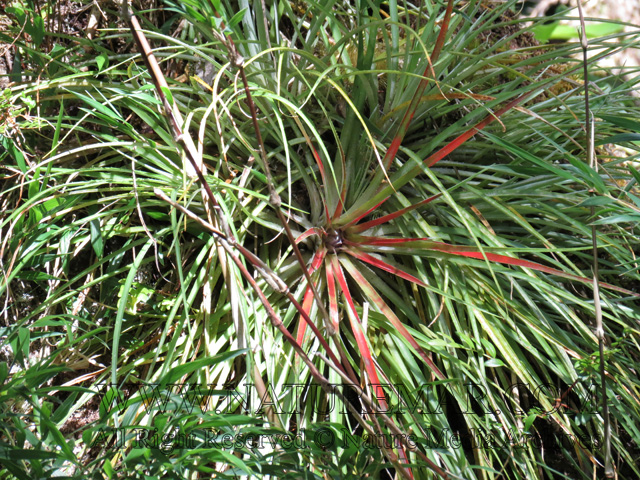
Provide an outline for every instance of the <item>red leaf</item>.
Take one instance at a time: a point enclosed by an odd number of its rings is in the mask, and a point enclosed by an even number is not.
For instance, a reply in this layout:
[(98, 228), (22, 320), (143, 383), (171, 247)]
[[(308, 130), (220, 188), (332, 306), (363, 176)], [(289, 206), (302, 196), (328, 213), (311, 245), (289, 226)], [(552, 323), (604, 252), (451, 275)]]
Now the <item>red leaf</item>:
[[(341, 288), (350, 311), (352, 315), (348, 315), (352, 328), (353, 333), (357, 343), (370, 383), (376, 385), (381, 385), (370, 350), (365, 337), (365, 333), (362, 328), (361, 322), (356, 309), (355, 305), (339, 262), (335, 255), (330, 256), (334, 273), (340, 287)], [(385, 412), (389, 409), (385, 399), (378, 398), (382, 408)]]
[(322, 180), (326, 183), (325, 176), (325, 171), (323, 163), (317, 151), (313, 145), (311, 145), (313, 155), (315, 159), (319, 169), (321, 176)]
[(449, 0), (445, 14), (439, 34), (437, 38), (433, 53), (432, 54), (432, 62), (435, 63), (438, 59), (446, 37), (453, 8), (453, 0)]
[(453, 6), (453, 0), (449, 0), (438, 38), (431, 58), (427, 54), (427, 60), (428, 64), (423, 74), (422, 78), (407, 110), (386, 153), (382, 163), (385, 170), (390, 167), (405, 136), (430, 78), (435, 79), (435, 72), (432, 64), (436, 62), (442, 48), (448, 28)]
[(409, 281), (417, 284), (426, 288), (426, 284), (414, 276), (407, 273), (389, 264), (366, 253), (360, 251), (354, 248), (349, 248), (344, 251), (362, 261)]
[(343, 257), (342, 263), (369, 299), (378, 309), (378, 310), (390, 320), (392, 324), (416, 351), (439, 379), (444, 381), (445, 377), (427, 354), (408, 331), (392, 310), (386, 303), (371, 284), (370, 284), (358, 269), (347, 259)]
[[(320, 248), (315, 253), (310, 267), (308, 271), (310, 275), (317, 270), (324, 259), (326, 252), (326, 248)], [(305, 313), (308, 317), (313, 303), (313, 292), (310, 286), (307, 286), (303, 299), (302, 308)], [(298, 332), (296, 340), (298, 344), (302, 344), (307, 326), (308, 324), (301, 313), (298, 324)], [(319, 298), (318, 301), (322, 301)]]
[[(351, 232), (358, 233), (365, 231), (373, 227), (390, 221), (410, 211), (420, 207), (432, 201), (441, 196), (441, 194), (437, 194), (416, 204), (404, 208), (395, 212), (361, 224), (353, 226), (350, 230)], [(377, 208), (381, 204), (378, 204), (371, 210), (367, 212), (364, 216)], [(356, 223), (362, 216), (349, 223), (348, 225)]]
[[(309, 316), (311, 308), (313, 301), (313, 293), (311, 287), (307, 286), (303, 299), (302, 306), (303, 311)], [(303, 345), (303, 342), (308, 325), (301, 313), (298, 323), (298, 332), (296, 338), (297, 344)]]
[(314, 227), (309, 229), (304, 232), (299, 236), (298, 236), (295, 241), (297, 245), (299, 243), (303, 240), (314, 234), (320, 236), (321, 236), (321, 232), (322, 233), (320, 229)]
[(530, 96), (535, 90), (520, 96), (508, 103), (503, 107), (486, 117), (480, 122), (462, 134), (442, 148), (425, 159), (423, 163), (425, 163), (427, 167), (430, 167), (454, 151), (477, 133), (502, 115), (516, 106)]
[(426, 238), (404, 238), (384, 237), (364, 236), (360, 236), (358, 235), (353, 237), (358, 241), (353, 241), (354, 244), (360, 245), (383, 246), (395, 246), (399, 244), (407, 243), (422, 242), (428, 242), (434, 244), (438, 243)]
[(374, 206), (372, 207), (368, 210), (361, 214), (352, 221), (348, 223), (348, 225), (352, 225), (356, 223), (360, 220), (368, 215), (375, 210), (381, 205), (388, 200), (388, 197), (387, 197)]
[[(440, 242), (436, 242), (426, 238), (390, 238), (378, 237), (356, 236), (357, 242), (347, 242), (361, 246), (402, 246), (404, 243), (409, 248), (416, 250), (416, 254), (420, 251), (435, 251), (468, 258), (483, 259), (493, 262), (515, 266), (524, 267), (584, 283), (592, 283), (592, 279), (569, 273), (537, 263), (494, 253), (482, 252), (473, 247), (452, 245)], [(632, 291), (603, 282), (599, 282), (600, 286), (628, 295), (640, 297), (640, 294), (632, 292)], [(423, 245), (416, 245), (419, 241)]]
[(325, 271), (326, 269), (326, 274), (328, 290), (329, 302), (329, 309), (330, 319), (332, 322), (335, 331), (339, 333), (339, 315), (338, 310), (337, 295), (335, 283), (335, 276), (333, 271), (333, 267), (330, 261), (327, 261)]
[[(550, 274), (577, 281), (584, 283), (591, 284), (594, 280), (588, 278), (564, 272), (560, 270), (542, 265), (537, 263), (497, 254), (489, 253), (466, 251), (451, 251), (447, 249), (442, 251), (453, 255), (462, 256), (470, 258), (483, 259), (485, 258), (490, 261), (510, 265), (528, 268)], [(626, 289), (602, 282), (597, 282), (600, 286), (629, 295), (640, 297), (640, 294), (630, 291)]]

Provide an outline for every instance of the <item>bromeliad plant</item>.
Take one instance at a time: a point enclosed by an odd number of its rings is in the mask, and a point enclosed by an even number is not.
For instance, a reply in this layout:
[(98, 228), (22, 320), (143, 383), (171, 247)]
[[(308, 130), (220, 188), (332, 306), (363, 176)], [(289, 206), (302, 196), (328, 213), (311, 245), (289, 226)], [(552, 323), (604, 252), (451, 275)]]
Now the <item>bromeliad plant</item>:
[[(295, 341), (285, 331), (277, 313), (278, 296), (267, 298), (250, 279), (272, 320), (300, 355), (304, 348), (314, 350), (307, 333), (311, 325), (315, 338), (330, 356), (311, 370), (313, 379), (325, 388), (328, 382), (318, 374), (326, 361), (352, 382), (371, 385), (381, 411), (389, 411), (388, 399), (378, 389), (392, 380), (388, 370), (379, 363), (366, 321), (376, 315), (378, 328), (395, 331), (395, 347), (418, 356), (432, 372), (426, 379), (454, 383), (453, 396), (464, 404), (463, 379), (446, 372), (452, 360), (444, 349), (435, 347), (427, 326), (454, 315), (456, 295), (429, 280), (427, 264), (417, 261), (415, 270), (402, 265), (402, 258), (433, 257), (460, 261), (472, 278), (477, 267), (489, 267), (496, 287), (483, 292), (500, 304), (499, 315), (523, 317), (522, 306), (498, 293), (504, 286), (497, 276), (508, 273), (511, 282), (528, 281), (549, 301), (553, 295), (575, 303), (576, 297), (547, 280), (491, 266), (496, 264), (531, 270), (590, 285), (593, 281), (572, 264), (574, 273), (505, 254), (517, 250), (485, 236), (487, 230), (495, 234), (489, 222), (471, 205), (486, 230), (481, 236), (464, 214), (461, 221), (477, 245), (456, 245), (428, 236), (407, 235), (406, 231), (431, 230), (415, 213), (448, 200), (460, 190), (476, 195), (476, 186), (492, 182), (488, 166), (445, 188), (431, 168), (459, 150), (473, 151), (467, 142), (512, 110), (544, 122), (536, 113), (518, 106), (553, 84), (562, 81), (580, 66), (557, 75), (547, 73), (553, 57), (525, 58), (508, 70), (527, 82), (508, 82), (503, 93), (490, 88), (482, 94), (457, 89), (458, 75), (477, 86), (482, 84), (477, 78), (466, 78), (455, 69), (453, 47), (446, 60), (440, 61), (452, 30), (464, 28), (465, 17), (458, 14), (456, 28), (450, 29), (454, 2), (450, 0), (442, 16), (434, 10), (422, 32), (439, 32), (420, 36), (405, 24), (367, 19), (364, 6), (353, 12), (362, 22), (325, 56), (356, 55), (350, 68), (337, 64), (315, 71), (321, 62), (305, 52), (281, 46), (254, 53), (250, 42), (241, 49), (233, 41), (234, 28), (244, 17), (244, 29), (250, 29), (250, 13), (232, 17), (220, 6), (209, 14), (223, 33), (214, 33), (215, 39), (226, 48), (230, 62), (219, 70), (214, 82), (214, 99), (207, 111), (227, 111), (232, 104), (244, 100), (254, 143), (240, 137), (250, 155), (256, 155), (264, 176), (253, 175), (266, 191), (262, 205), (272, 207), (276, 220), (267, 212), (251, 220), (270, 229), (283, 229), (300, 275), (297, 279), (286, 257), (278, 253), (276, 264), (286, 266), (288, 285), (300, 285), (294, 296), (266, 259), (260, 259), (239, 244), (227, 226), (220, 231), (208, 223), (207, 228), (242, 253), (276, 295), (285, 293), (292, 303), (284, 318), (299, 314)], [(488, 367), (511, 365), (516, 379), (532, 386), (543, 383), (542, 377), (527, 369), (521, 353), (499, 331), (484, 325), (490, 336), (477, 338), (489, 351)], [(532, 162), (566, 180), (602, 186), (601, 181), (571, 153), (568, 157), (573, 173), (538, 158), (508, 140), (487, 132), (485, 137), (519, 159)], [(425, 143), (425, 133), (413, 126), (434, 113), (429, 104), (445, 106), (459, 101), (476, 102), (477, 108)], [(306, 106), (320, 109), (328, 123), (323, 135), (306, 112), (287, 97), (289, 90), (296, 93)], [(427, 304), (439, 295), (438, 309), (425, 308), (418, 293), (412, 300), (404, 281), (429, 291)], [(484, 7), (475, 3), (469, 10), (490, 24), (507, 10), (483, 11)], [(486, 322), (487, 307), (476, 303), (466, 291), (461, 301), (477, 311), (467, 313)], [(307, 197), (307, 207), (284, 206), (280, 195), (287, 190), (291, 197)], [(284, 185), (270, 164), (283, 157), (287, 171)], [(237, 86), (217, 92), (220, 83), (235, 70)], [(638, 295), (620, 286), (600, 282), (600, 287), (632, 297)], [(283, 64), (299, 75), (283, 89)], [(328, 99), (345, 108), (344, 120), (329, 112)], [(224, 130), (216, 118), (220, 149), (228, 157)], [(418, 61), (408, 47), (411, 33), (419, 39), (412, 45), (423, 47)], [(510, 217), (535, 236), (535, 229), (516, 212)], [(542, 238), (545, 248), (567, 260), (564, 251)], [(398, 57), (402, 27), (407, 48), (403, 63)], [(449, 338), (469, 339), (467, 331), (448, 331)], [(275, 92), (266, 66), (274, 57)], [(325, 332), (334, 339), (330, 347), (315, 319), (323, 320)], [(515, 286), (526, 302), (531, 302), (531, 291)], [(463, 126), (467, 126), (443, 147), (437, 145)], [(288, 144), (295, 143), (309, 154), (294, 153)], [(233, 259), (246, 279), (251, 278), (237, 258)], [(314, 21), (311, 31), (321, 35), (321, 22)], [(552, 410), (550, 399), (538, 398), (543, 407)], [(388, 65), (404, 63), (404, 71), (391, 70)], [(194, 167), (198, 162), (198, 153), (187, 153)], [(207, 200), (216, 208), (214, 194), (207, 190)], [(568, 423), (555, 419), (563, 430), (571, 431)], [(542, 253), (521, 245), (522, 253)], [(564, 133), (564, 143), (577, 143)], [(397, 451), (406, 460), (405, 445)], [(199, 175), (201, 184), (208, 189), (205, 177)], [(239, 51), (254, 55), (247, 61)], [(418, 229), (409, 227), (411, 221), (422, 225)], [(350, 40), (358, 45), (349, 52)], [(395, 54), (385, 53), (381, 43)], [(331, 149), (327, 137), (336, 141)], [(377, 77), (386, 76), (386, 86)], [(217, 216), (222, 225), (228, 220)], [(412, 318), (413, 328), (405, 324)], [(433, 44), (431, 53), (424, 47)], [(388, 67), (376, 69), (383, 62)]]

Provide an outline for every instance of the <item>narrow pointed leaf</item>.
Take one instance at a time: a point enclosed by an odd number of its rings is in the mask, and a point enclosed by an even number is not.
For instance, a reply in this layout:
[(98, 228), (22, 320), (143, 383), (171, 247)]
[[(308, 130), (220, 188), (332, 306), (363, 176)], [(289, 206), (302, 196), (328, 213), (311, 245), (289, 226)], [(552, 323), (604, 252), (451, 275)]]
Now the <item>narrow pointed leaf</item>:
[(362, 213), (349, 223), (349, 225), (352, 225), (356, 223), (374, 211), (387, 200), (389, 198), (385, 198), (377, 204)]
[[(469, 92), (447, 92), (447, 94), (439, 93), (424, 95), (421, 98), (421, 102), (460, 99), (460, 100), (471, 99), (485, 101), (489, 101), (496, 100), (496, 97), (488, 95), (476, 94)], [(410, 104), (410, 99), (395, 107), (378, 120), (378, 124), (381, 125), (390, 117), (394, 115), (399, 111), (405, 108)]]
[[(377, 373), (370, 349), (366, 340), (365, 333), (362, 327), (360, 318), (358, 314), (341, 266), (336, 256), (332, 254), (331, 259), (332, 265), (335, 276), (344, 296), (351, 315), (348, 315), (352, 328), (353, 333), (357, 343), (359, 351), (371, 384), (377, 385), (381, 384)], [(383, 399), (379, 399), (383, 409), (387, 410), (387, 404)]]
[(353, 236), (350, 242), (356, 245), (371, 246), (396, 246), (404, 244), (408, 244), (407, 247), (416, 248), (412, 244), (419, 242), (423, 244), (427, 244), (427, 248), (430, 248), (431, 244), (435, 245), (439, 243), (427, 238), (404, 238), (386, 237), (364, 236), (356, 235), (358, 236)]
[(313, 155), (315, 159), (319, 169), (321, 176), (323, 182), (326, 183), (325, 172), (324, 164), (323, 164), (322, 160), (314, 146), (311, 146)]
[[(382, 411), (388, 411), (389, 407), (384, 395), (379, 377), (377, 373), (370, 349), (366, 340), (366, 333), (362, 328), (361, 322), (358, 315), (339, 261), (335, 255), (331, 255), (332, 265), (335, 272), (335, 276), (345, 296), (347, 303), (352, 314), (349, 317), (357, 344), (371, 384), (373, 389), (380, 389), (373, 394), (379, 403)], [(404, 464), (409, 463), (402, 446), (399, 446), (399, 454)], [(412, 479), (414, 477), (409, 468), (409, 473)], [(348, 260), (343, 257), (342, 260)]]
[(355, 233), (359, 233), (368, 230), (368, 229), (388, 222), (403, 215), (404, 214), (410, 211), (418, 208), (432, 201), (441, 196), (441, 194), (437, 194), (418, 203), (402, 209), (395, 212), (367, 222), (354, 226), (349, 230)]
[(337, 293), (335, 283), (335, 277), (332, 264), (329, 260), (326, 263), (326, 272), (327, 284), (329, 300), (329, 313), (331, 321), (336, 332), (340, 331), (339, 330), (339, 316), (337, 298)]
[[(358, 236), (358, 242), (354, 244), (361, 246), (400, 247), (404, 245), (408, 248), (414, 249), (417, 255), (420, 251), (435, 251), (463, 257), (479, 259), (514, 266), (528, 268), (550, 274), (556, 275), (560, 277), (585, 283), (590, 283), (592, 279), (569, 273), (537, 263), (507, 256), (488, 252), (482, 252), (474, 247), (452, 245), (440, 242), (436, 242), (426, 238), (393, 238), (371, 237)], [(640, 297), (640, 294), (631, 291), (617, 286), (602, 282), (598, 282), (600, 286), (612, 290), (628, 295)]]
[[(318, 269), (324, 259), (326, 252), (326, 248), (320, 248), (314, 255), (309, 271), (310, 275)], [(303, 299), (302, 308), (307, 317), (309, 316), (312, 304), (313, 304), (313, 292), (310, 286), (308, 284)], [(299, 325), (297, 337), (296, 339), (298, 344), (302, 344), (302, 341), (306, 332), (307, 325), (308, 325), (301, 312), (298, 325)]]
[(434, 373), (441, 381), (445, 379), (444, 375), (424, 351), (391, 309), (382, 298), (351, 261), (343, 257), (341, 263), (357, 283), (370, 301), (377, 307), (379, 311), (389, 319), (392, 324), (415, 350)]
[(421, 286), (426, 287), (426, 284), (419, 279), (381, 260), (370, 255), (355, 248), (349, 248), (344, 251), (357, 259), (402, 278)]
[(453, 0), (449, 0), (439, 35), (431, 58), (427, 56), (427, 65), (422, 78), (408, 108), (404, 115), (393, 140), (387, 151), (383, 160), (383, 170), (386, 171), (391, 165), (408, 130), (416, 110), (421, 101), (425, 89), (430, 78), (436, 80), (435, 72), (433, 69), (433, 64), (438, 58), (444, 42), (448, 28), (453, 6)]
[[(462, 256), (469, 258), (484, 259), (494, 262), (527, 268), (585, 283), (589, 284), (593, 281), (588, 278), (564, 272), (560, 270), (542, 265), (537, 263), (497, 254), (480, 252), (458, 251), (441, 250), (453, 255)], [(599, 282), (600, 286), (629, 295), (640, 297), (640, 294), (630, 291), (626, 289), (603, 282)]]
[(344, 155), (341, 150), (341, 154), (339, 156), (341, 164), (342, 178), (342, 185), (337, 204), (333, 216), (330, 218), (333, 220), (337, 219), (342, 213), (344, 209), (344, 203), (346, 199), (347, 189), (346, 167)]
[(432, 62), (435, 63), (438, 59), (446, 38), (451, 17), (453, 8), (453, 0), (449, 0), (447, 6), (446, 12), (442, 22), (440, 31), (438, 36), (436, 42), (432, 56)]
[(346, 198), (347, 188), (346, 180), (343, 177), (343, 183), (338, 202), (332, 219), (340, 218), (338, 217), (341, 215), (344, 208), (344, 203)]
[(312, 235), (316, 235), (320, 236), (321, 234), (321, 230), (316, 228), (310, 228), (304, 232), (296, 238), (295, 242), (298, 243)]
[[(313, 293), (311, 287), (307, 286), (303, 299), (302, 306), (304, 313), (308, 316), (310, 315), (311, 307), (313, 303)], [(301, 313), (298, 323), (298, 330), (296, 338), (296, 342), (302, 346), (307, 328), (308, 325)]]
[[(473, 136), (502, 115), (512, 109), (532, 95), (536, 91), (534, 90), (522, 95), (511, 101), (494, 113), (488, 115), (483, 120), (431, 155), (424, 160), (423, 164), (429, 168), (457, 149)], [(421, 170), (422, 166), (417, 166), (406, 174), (401, 176), (393, 183), (389, 185), (380, 184), (376, 194), (374, 195), (363, 205), (353, 208), (342, 216), (342, 225), (351, 224), (355, 223), (388, 200), (393, 192), (398, 190), (418, 174)], [(376, 205), (370, 208), (365, 205)], [(392, 146), (396, 140), (394, 139)]]
[(532, 91), (520, 96), (506, 104), (506, 105), (492, 114), (490, 114), (477, 124), (459, 136), (444, 147), (425, 159), (423, 162), (428, 168), (432, 166), (454, 151), (481, 130), (496, 120), (505, 113), (512, 109), (529, 97), (534, 92)]

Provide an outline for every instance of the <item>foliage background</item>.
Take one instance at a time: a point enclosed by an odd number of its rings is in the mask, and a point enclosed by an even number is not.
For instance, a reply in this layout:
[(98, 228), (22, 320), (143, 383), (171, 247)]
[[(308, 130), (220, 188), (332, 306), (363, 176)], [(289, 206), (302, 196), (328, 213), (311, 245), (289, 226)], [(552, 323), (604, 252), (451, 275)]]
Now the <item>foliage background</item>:
[[(165, 94), (177, 105), (206, 167), (206, 178), (234, 237), (281, 277), (324, 333), (322, 313), (305, 298), (307, 284), (270, 201), (269, 183), (240, 79), (217, 32), (223, 28), (213, 12), (221, 14), (243, 58), (276, 188), (296, 237), (314, 227), (323, 231), (299, 243), (307, 265), (325, 248), (314, 277), (323, 304), (340, 322), (330, 346), (365, 386), (378, 374), (381, 383), (399, 385), (401, 399), (428, 404), (422, 411), (393, 413), (394, 425), (416, 436), (422, 455), (453, 478), (587, 478), (602, 474), (604, 419), (588, 389), (600, 382), (591, 285), (562, 277), (592, 275), (591, 225), (598, 229), (600, 280), (638, 293), (638, 236), (637, 105), (630, 94), (638, 85), (592, 63), (590, 73), (600, 171), (587, 163), (583, 88), (576, 40), (543, 47), (519, 28), (512, 3), (458, 2), (447, 31), (442, 4), (255, 2), (192, 2), (134, 5), (171, 87)], [(62, 475), (78, 478), (130, 477), (195, 478), (199, 475), (350, 478), (368, 475), (384, 478), (401, 472), (388, 451), (355, 442), (331, 452), (316, 442), (297, 449), (282, 432), (362, 437), (364, 426), (351, 414), (318, 415), (327, 399), (264, 308), (242, 272), (206, 229), (153, 194), (156, 187), (204, 219), (210, 210), (198, 182), (189, 176), (182, 147), (174, 138), (149, 73), (115, 7), (59, 3), (42, 5), (26, 2), (4, 7), (12, 21), (2, 38), (16, 53), (2, 101), (2, 326), (0, 458), (7, 478), (39, 478)], [(607, 390), (611, 404), (613, 461), (620, 478), (638, 477), (638, 308), (629, 294), (601, 287), (606, 334)], [(244, 261), (279, 318), (330, 383), (341, 384), (315, 334), (301, 327), (300, 311), (258, 273), (255, 262)], [(346, 217), (371, 200), (390, 181), (387, 201), (363, 218), (374, 225), (369, 233), (387, 239), (423, 238), (465, 247), (448, 251), (428, 241), (382, 245), (357, 238), (334, 213), (343, 200)], [(250, 405), (260, 405), (266, 391), (282, 410), (275, 416), (244, 409), (221, 392), (209, 392), (207, 410), (190, 409), (177, 385), (247, 388)], [(511, 109), (429, 169), (421, 162), (522, 93), (533, 93), (524, 109)], [(196, 443), (164, 449), (135, 447), (133, 427), (187, 435)], [(252, 450), (242, 442), (232, 449), (206, 442), (206, 430), (218, 435), (264, 434), (281, 444)], [(488, 436), (512, 431), (538, 439), (502, 448), (469, 445), (472, 431)], [(616, 34), (590, 40), (590, 48), (602, 56), (615, 50), (614, 38), (631, 45), (638, 37)], [(429, 440), (441, 431), (461, 432), (462, 446), (430, 448)], [(397, 155), (386, 156), (409, 109), (416, 108)], [(420, 456), (408, 454), (418, 479), (436, 475)], [(425, 52), (432, 56), (439, 31), (448, 34), (432, 73)], [(554, 444), (566, 434), (600, 441), (600, 445)], [(376, 259), (368, 262), (347, 256), (347, 239)], [(547, 274), (510, 259), (491, 263), (491, 254), (547, 265)], [(382, 224), (375, 221), (435, 196), (431, 202)], [(122, 449), (113, 447), (111, 429), (121, 427), (129, 434)], [(142, 385), (159, 385), (161, 409)], [(303, 384), (300, 406), (287, 384)], [(613, 156), (609, 144), (624, 145), (626, 157)], [(385, 304), (416, 342), (402, 334)], [(339, 264), (346, 273), (335, 294)], [(89, 29), (97, 15), (102, 30)], [(441, 383), (429, 362), (446, 378)]]

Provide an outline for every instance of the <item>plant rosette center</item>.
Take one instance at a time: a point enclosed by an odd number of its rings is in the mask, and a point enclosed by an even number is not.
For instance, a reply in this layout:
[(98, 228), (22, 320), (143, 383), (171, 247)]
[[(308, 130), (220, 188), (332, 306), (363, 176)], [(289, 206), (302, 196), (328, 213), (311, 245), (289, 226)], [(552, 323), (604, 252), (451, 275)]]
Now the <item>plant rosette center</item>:
[(322, 242), (327, 249), (328, 252), (332, 253), (336, 253), (343, 247), (344, 241), (344, 234), (342, 230), (333, 228), (329, 228), (323, 231), (322, 238)]

